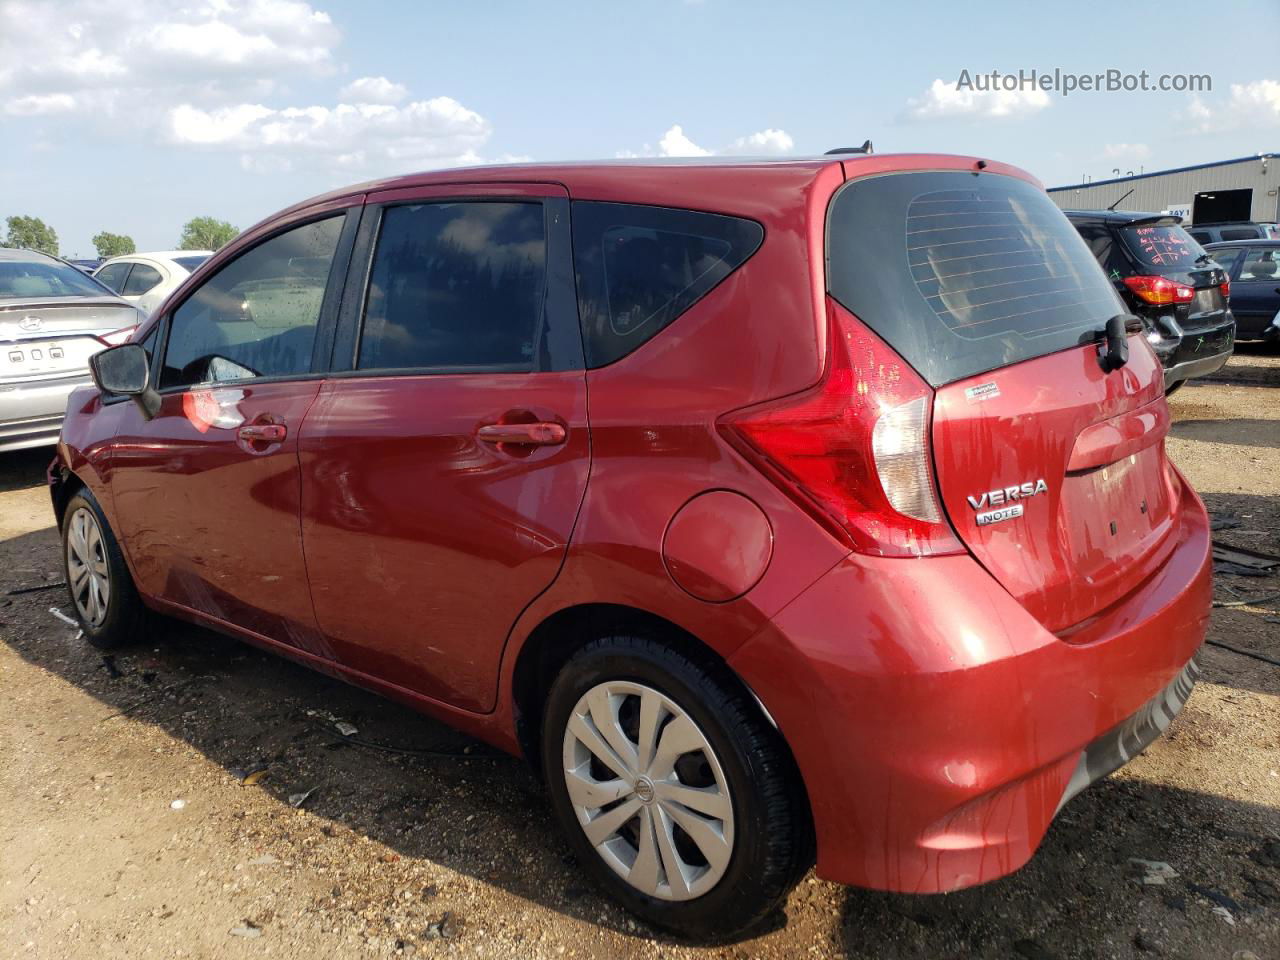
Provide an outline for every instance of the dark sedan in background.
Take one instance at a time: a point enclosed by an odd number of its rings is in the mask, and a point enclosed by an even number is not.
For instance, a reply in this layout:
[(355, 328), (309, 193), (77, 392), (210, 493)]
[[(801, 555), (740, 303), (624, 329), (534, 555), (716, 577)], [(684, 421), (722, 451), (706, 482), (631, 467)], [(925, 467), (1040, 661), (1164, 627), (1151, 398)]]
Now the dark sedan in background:
[(1232, 308), (1237, 320), (1239, 338), (1280, 343), (1280, 328), (1277, 324), (1277, 316), (1280, 311), (1280, 240), (1249, 240), (1212, 244), (1206, 248), (1213, 257), (1230, 275), (1232, 286)]
[(0, 452), (56, 443), (70, 393), (76, 387), (91, 383), (87, 359), (106, 346), (124, 342), (142, 317), (136, 309), (87, 274), (59, 259), (25, 249), (0, 248)]
[(1227, 274), (1173, 216), (1122, 211), (1065, 211), (1089, 246), (1130, 311), (1141, 318), (1148, 341), (1163, 364), (1166, 393), (1174, 391), (1187, 379), (1216, 372), (1227, 362), (1234, 348), (1235, 319), (1229, 306), (1230, 288)]

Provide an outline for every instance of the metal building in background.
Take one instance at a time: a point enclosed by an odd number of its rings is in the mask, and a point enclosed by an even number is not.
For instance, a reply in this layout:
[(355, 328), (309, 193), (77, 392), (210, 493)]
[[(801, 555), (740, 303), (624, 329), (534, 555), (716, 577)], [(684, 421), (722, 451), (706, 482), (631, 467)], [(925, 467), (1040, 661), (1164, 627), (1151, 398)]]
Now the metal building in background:
[(1203, 223), (1242, 221), (1274, 222), (1280, 219), (1280, 153), (1266, 153), (1253, 156), (1049, 189), (1048, 193), (1062, 209), (1105, 209), (1118, 201), (1117, 210), (1173, 213), (1183, 217), (1184, 222)]

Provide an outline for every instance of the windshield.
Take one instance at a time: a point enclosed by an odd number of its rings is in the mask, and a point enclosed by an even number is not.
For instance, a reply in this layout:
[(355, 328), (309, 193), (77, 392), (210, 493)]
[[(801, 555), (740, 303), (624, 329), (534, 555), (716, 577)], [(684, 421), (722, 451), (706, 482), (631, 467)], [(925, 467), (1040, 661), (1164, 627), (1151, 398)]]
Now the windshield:
[(196, 268), (209, 259), (209, 255), (201, 255), (197, 256), (174, 257), (171, 261), (189, 272), (194, 272)]
[(1109, 319), (1125, 310), (1084, 240), (1043, 191), (1020, 179), (993, 174), (923, 172), (878, 176), (850, 182), (835, 197), (828, 216), (828, 286), (832, 296), (874, 330), (935, 387), (1093, 340)]
[(57, 262), (0, 260), (0, 299), (35, 299), (90, 296), (94, 297), (113, 296), (109, 290), (81, 271), (69, 265)]
[(1206, 260), (1207, 256), (1198, 242), (1183, 228), (1175, 224), (1149, 224), (1125, 227), (1121, 232), (1126, 246), (1134, 257), (1143, 265), (1158, 271), (1172, 269), (1189, 269)]

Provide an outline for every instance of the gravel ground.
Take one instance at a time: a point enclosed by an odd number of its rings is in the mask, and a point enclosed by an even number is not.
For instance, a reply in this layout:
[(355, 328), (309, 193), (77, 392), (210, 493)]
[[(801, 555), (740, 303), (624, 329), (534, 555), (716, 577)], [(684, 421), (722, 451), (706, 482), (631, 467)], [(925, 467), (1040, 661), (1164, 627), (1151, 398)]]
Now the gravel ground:
[[(974, 890), (928, 899), (839, 888), (811, 876), (795, 891), (769, 932), (740, 943), (701, 948), (677, 943), (638, 924), (587, 887), (555, 829), (542, 791), (522, 765), (400, 707), (221, 637), (180, 624), (159, 628), (140, 645), (105, 661), (48, 611), (69, 604), (61, 588), (9, 597), (6, 591), (58, 579), (57, 539), (41, 480), (48, 450), (0, 457), (0, 957), (348, 957), (355, 956), (596, 957), (1101, 958), (1280, 958), (1280, 668), (1211, 646), (1203, 654), (1205, 677), (1167, 736), (1122, 771), (1076, 798), (1061, 814), (1032, 864), (1013, 876)], [(1280, 553), (1280, 410), (1280, 358), (1259, 350), (1236, 357), (1215, 383), (1188, 386), (1170, 400), (1176, 421), (1169, 450), (1226, 527), (1216, 536), (1234, 545)], [(1211, 638), (1280, 658), (1280, 600), (1215, 610)], [(1222, 601), (1280, 594), (1280, 578), (1220, 576), (1216, 591)], [(1132, 857), (1170, 865), (1163, 883), (1146, 883)], [(359, 728), (351, 740), (334, 731), (335, 718)]]

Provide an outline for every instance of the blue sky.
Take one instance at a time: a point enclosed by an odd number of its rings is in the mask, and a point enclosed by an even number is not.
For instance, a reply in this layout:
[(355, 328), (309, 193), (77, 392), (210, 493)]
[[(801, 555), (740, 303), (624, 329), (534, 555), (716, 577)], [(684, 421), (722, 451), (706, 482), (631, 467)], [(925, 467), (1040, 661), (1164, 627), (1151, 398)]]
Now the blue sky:
[[(187, 218), (208, 213), (245, 227), (282, 206), (333, 186), (410, 170), (518, 158), (549, 160), (703, 152), (810, 154), (872, 138), (879, 152), (934, 151), (976, 154), (1016, 163), (1053, 185), (1110, 176), (1113, 170), (1159, 169), (1280, 149), (1280, 4), (1273, 0), (1221, 0), (1213, 5), (1167, 0), (1158, 7), (1107, 2), (1051, 6), (1009, 2), (916, 4), (657, 0), (650, 2), (339, 2), (287, 0), (57, 0), (0, 0), (0, 215), (38, 215), (58, 230), (64, 255), (92, 255), (91, 235), (102, 229), (132, 234), (141, 249), (170, 248)], [(1036, 69), (1088, 74), (1114, 68), (1130, 72), (1209, 74), (1212, 92), (960, 94), (953, 86), (961, 73)]]

